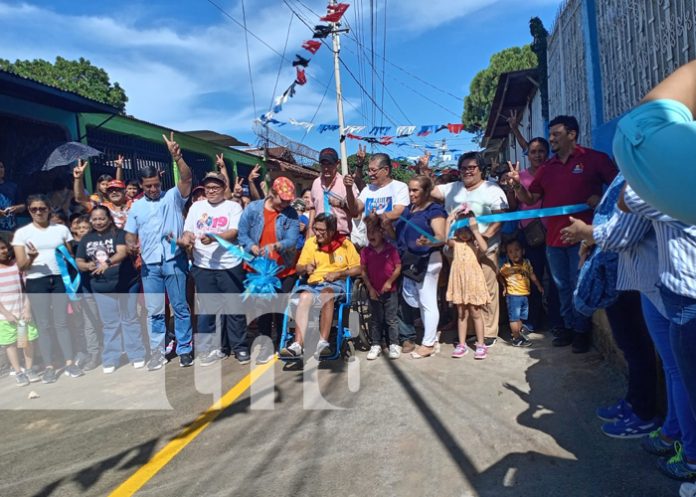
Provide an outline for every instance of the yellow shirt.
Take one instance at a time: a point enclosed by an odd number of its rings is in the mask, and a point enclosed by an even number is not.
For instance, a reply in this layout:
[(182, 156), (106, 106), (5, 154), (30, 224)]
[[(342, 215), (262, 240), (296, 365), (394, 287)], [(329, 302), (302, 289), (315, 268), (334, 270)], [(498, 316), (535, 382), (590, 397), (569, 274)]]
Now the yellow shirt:
[(533, 270), (528, 260), (524, 259), (520, 264), (512, 264), (511, 262), (507, 262), (501, 267), (500, 272), (503, 276), (505, 278), (508, 295), (523, 296), (528, 296), (531, 292), (531, 281), (530, 276)]
[(320, 251), (315, 237), (310, 237), (305, 243), (297, 263), (299, 265), (303, 265), (313, 264), (315, 269), (308, 279), (308, 284), (314, 284), (322, 282), (327, 273), (343, 271), (355, 268), (360, 266), (360, 258), (354, 246), (347, 237), (344, 241), (341, 246), (331, 253)]

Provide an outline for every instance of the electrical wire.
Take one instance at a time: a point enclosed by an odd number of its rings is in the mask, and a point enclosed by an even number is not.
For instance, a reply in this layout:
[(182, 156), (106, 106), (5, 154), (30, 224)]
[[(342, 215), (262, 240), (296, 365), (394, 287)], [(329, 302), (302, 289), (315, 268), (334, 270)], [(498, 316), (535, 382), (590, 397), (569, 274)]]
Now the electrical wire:
[[(387, 0), (384, 0), (383, 19), (384, 17), (383, 40), (383, 54), (387, 55), (386, 54), (387, 34)], [(381, 83), (382, 81), (381, 101), (382, 109), (384, 109), (385, 79), (385, 75), (386, 59), (384, 57), (382, 67), (382, 74)], [(380, 122), (380, 126), (384, 126), (383, 125), (384, 116), (382, 114), (382, 118)]]
[(253, 81), (253, 76), (250, 57), (248, 35), (247, 23), (245, 9), (245, 4), (244, 0), (242, 0), (241, 3), (243, 20), (245, 35), (245, 41), (246, 53), (248, 69), (251, 91), (254, 114), (256, 116), (258, 115), (257, 110), (255, 93)]
[(284, 65), (284, 61), (290, 34), (292, 24), (293, 16), (290, 16), (290, 20), (289, 23), (282, 55), (281, 56), (281, 61), (280, 61), (276, 79), (271, 99), (269, 106), (269, 111), (273, 108), (274, 100), (278, 85), (280, 76)]

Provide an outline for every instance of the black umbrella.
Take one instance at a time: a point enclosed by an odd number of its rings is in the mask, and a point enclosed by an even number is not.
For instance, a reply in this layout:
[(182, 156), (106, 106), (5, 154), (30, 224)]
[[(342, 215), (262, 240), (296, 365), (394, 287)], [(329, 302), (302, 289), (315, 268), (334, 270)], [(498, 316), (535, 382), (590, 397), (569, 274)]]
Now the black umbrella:
[(42, 170), (47, 171), (57, 167), (64, 166), (81, 159), (97, 156), (102, 154), (102, 152), (90, 146), (77, 142), (68, 142), (56, 148), (50, 155), (43, 165)]

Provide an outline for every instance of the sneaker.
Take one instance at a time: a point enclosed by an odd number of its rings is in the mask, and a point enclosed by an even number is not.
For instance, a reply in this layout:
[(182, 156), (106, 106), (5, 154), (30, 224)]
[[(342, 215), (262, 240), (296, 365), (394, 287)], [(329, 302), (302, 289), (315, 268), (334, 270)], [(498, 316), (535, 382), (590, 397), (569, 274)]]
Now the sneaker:
[(235, 353), (235, 355), (237, 360), (240, 365), (245, 365), (250, 363), (250, 356), (249, 352), (245, 350), (242, 350)]
[(484, 343), (487, 348), (489, 347), (493, 347), (497, 342), (497, 338), (493, 337), (495, 338), (484, 338)]
[(389, 348), (389, 352), (388, 355), (389, 359), (396, 359), (400, 358), (401, 352), (401, 348), (399, 345), (395, 344), (390, 344)]
[(56, 382), (58, 377), (57, 376), (54, 368), (50, 367), (51, 368), (46, 368), (42, 376), (42, 382), (45, 384), (49, 384), (54, 383)]
[(572, 330), (563, 329), (558, 331), (558, 333), (554, 339), (553, 338), (552, 345), (555, 347), (564, 347), (572, 344), (574, 340), (574, 334)]
[(33, 367), (25, 371), (25, 373), (31, 384), (32, 383), (33, 383), (41, 381), (41, 377), (39, 375), (34, 369)]
[(86, 372), (86, 371), (90, 371), (96, 369), (101, 363), (101, 361), (99, 357), (99, 354), (96, 354), (92, 356), (87, 360), (83, 362), (85, 363), (82, 365), (82, 370)]
[(532, 342), (529, 338), (525, 337), (522, 333), (519, 337), (514, 338), (513, 337), (509, 344), (515, 347), (530, 347), (532, 346)]
[(192, 366), (193, 362), (193, 357), (191, 353), (183, 353), (179, 355), (180, 363), (180, 367), (188, 367)]
[(11, 377), (12, 377), (16, 376), (17, 372), (14, 368), (10, 367), (8, 375)]
[(166, 359), (164, 357), (161, 352), (154, 352), (148, 362), (147, 367), (149, 371), (153, 371), (161, 369), (166, 363)]
[(611, 422), (624, 419), (631, 416), (633, 413), (630, 403), (629, 403), (623, 399), (613, 405), (605, 407), (601, 407), (596, 410), (597, 417), (602, 421)]
[(590, 350), (591, 342), (591, 332), (581, 333), (576, 332), (573, 337), (572, 346), (572, 352), (578, 354), (582, 353), (586, 353)]
[(372, 345), (367, 355), (366, 359), (369, 360), (374, 360), (378, 358), (381, 355), (382, 349), (381, 345)]
[(675, 441), (675, 455), (670, 458), (663, 457), (658, 459), (657, 464), (659, 470), (672, 479), (684, 481), (691, 481), (696, 480), (696, 465), (689, 464), (686, 460), (681, 443)]
[(406, 340), (402, 343), (402, 347), (401, 352), (405, 354), (411, 353), (415, 350), (416, 346), (414, 342), (410, 340)]
[(601, 429), (604, 434), (613, 438), (620, 438), (625, 439), (645, 437), (660, 426), (655, 419), (649, 420), (642, 420), (632, 412), (629, 417), (610, 423), (604, 424)]
[(468, 352), (468, 347), (462, 344), (457, 344), (453, 351), (451, 355), (452, 358), (461, 358), (465, 356)]
[(206, 354), (202, 354), (198, 356), (198, 364), (204, 367), (210, 366), (220, 360), (217, 353), (217, 350), (210, 352)]
[(65, 375), (70, 377), (75, 378), (82, 376), (84, 374), (82, 370), (74, 364), (65, 367), (64, 372)]
[(663, 439), (661, 428), (658, 428), (645, 437), (641, 441), (641, 447), (648, 453), (659, 456), (672, 456), (675, 451), (674, 442), (670, 443)]
[(145, 363), (146, 364), (144, 359), (140, 360), (137, 360), (132, 362), (132, 364), (133, 368), (138, 369), (145, 367)]
[(411, 354), (412, 359), (416, 359), (425, 358), (433, 356), (435, 353), (435, 349), (434, 345), (432, 346), (419, 345)]
[(476, 344), (476, 348), (475, 352), (474, 359), (478, 360), (482, 360), (486, 358), (487, 356), (487, 352), (488, 346), (484, 344)]
[(15, 378), (17, 386), (28, 386), (30, 383), (29, 379), (25, 373), (23, 372), (19, 372), (15, 374)]
[(321, 339), (320, 339), (317, 344), (316, 354), (320, 356), (326, 356), (331, 355), (331, 351), (329, 342), (325, 340)]
[(260, 365), (265, 364), (269, 362), (273, 359), (274, 355), (274, 351), (272, 346), (267, 347), (262, 347), (256, 359), (256, 364)]
[(115, 366), (111, 365), (103, 365), (103, 373), (106, 374), (111, 374), (115, 372), (116, 368)]
[(302, 346), (297, 342), (293, 342), (292, 344), (281, 349), (280, 354), (283, 357), (298, 357), (302, 355), (303, 351)]
[(682, 497), (696, 497), (696, 483), (683, 483), (680, 487), (680, 491), (679, 496)]

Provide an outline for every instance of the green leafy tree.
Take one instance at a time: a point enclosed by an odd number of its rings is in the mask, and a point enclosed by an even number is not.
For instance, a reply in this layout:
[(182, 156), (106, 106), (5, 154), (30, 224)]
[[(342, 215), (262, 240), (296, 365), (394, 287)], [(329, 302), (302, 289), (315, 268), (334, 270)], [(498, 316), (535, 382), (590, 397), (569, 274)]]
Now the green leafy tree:
[(491, 57), (489, 66), (475, 75), (470, 85), (469, 95), (465, 97), (462, 121), (467, 131), (476, 135), (480, 138), (485, 129), (497, 86), (499, 77), (502, 73), (532, 68), (538, 65), (536, 54), (532, 51), (529, 45), (521, 47), (511, 47), (495, 54)]
[(121, 113), (125, 113), (125, 106), (128, 99), (124, 91), (118, 83), (111, 83), (109, 76), (104, 69), (94, 66), (88, 60), (81, 58), (77, 61), (68, 60), (58, 56), (54, 63), (42, 59), (28, 60), (17, 60), (13, 63), (4, 59), (0, 59), (0, 69), (62, 90), (76, 93), (84, 97), (110, 105), (118, 109)]

